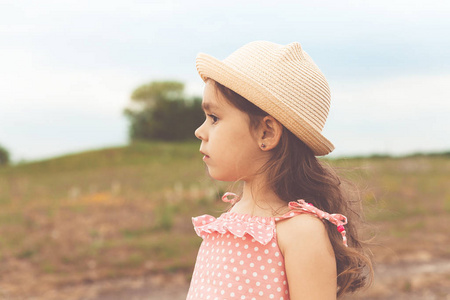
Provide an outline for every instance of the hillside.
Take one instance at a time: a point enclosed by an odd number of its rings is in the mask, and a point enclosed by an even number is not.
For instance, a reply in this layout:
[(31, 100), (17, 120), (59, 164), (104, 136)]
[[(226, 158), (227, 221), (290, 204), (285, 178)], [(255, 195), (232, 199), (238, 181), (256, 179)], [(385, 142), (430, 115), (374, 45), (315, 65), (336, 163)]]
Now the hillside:
[[(188, 143), (140, 143), (129, 146), (90, 151), (42, 161), (0, 168), (0, 285), (3, 295), (14, 297), (36, 296), (49, 299), (49, 290), (55, 295), (64, 287), (120, 278), (133, 278), (158, 274), (180, 274), (188, 281), (200, 240), (193, 232), (190, 217), (206, 213), (217, 215), (227, 207), (217, 200), (227, 188), (227, 184), (214, 182), (207, 177), (196, 142)], [(358, 186), (370, 227), (364, 231), (367, 237), (376, 236), (372, 248), (375, 263), (386, 265), (413, 264), (419, 263), (450, 260), (450, 238), (448, 234), (450, 209), (450, 157), (436, 155), (399, 158), (380, 157), (327, 160), (338, 169), (340, 173)], [(386, 296), (390, 289), (405, 293), (426, 289), (441, 291), (440, 285), (450, 283), (448, 273), (426, 281), (403, 278), (399, 281), (384, 283), (378, 279), (369, 294)]]

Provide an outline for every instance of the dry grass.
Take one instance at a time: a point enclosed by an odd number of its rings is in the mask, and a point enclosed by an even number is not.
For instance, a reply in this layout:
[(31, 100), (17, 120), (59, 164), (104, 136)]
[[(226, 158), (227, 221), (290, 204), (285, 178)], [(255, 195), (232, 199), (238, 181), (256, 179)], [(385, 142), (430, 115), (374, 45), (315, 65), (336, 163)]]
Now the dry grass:
[[(18, 296), (41, 295), (48, 290), (61, 288), (76, 283), (91, 282), (128, 276), (141, 276), (156, 273), (184, 273), (188, 277), (191, 272), (200, 240), (193, 232), (190, 217), (206, 213), (217, 215), (227, 207), (216, 199), (226, 190), (226, 185), (212, 182), (206, 175), (198, 150), (198, 143), (141, 143), (128, 146), (81, 153), (39, 162), (27, 163), (0, 169), (0, 295)], [(365, 233), (369, 236), (376, 232), (375, 244), (372, 249), (376, 263), (407, 263), (450, 258), (450, 238), (448, 234), (450, 210), (450, 158), (445, 156), (419, 157), (405, 158), (366, 158), (330, 160), (331, 164), (339, 168), (344, 175), (356, 183), (360, 190), (367, 217), (374, 230)]]

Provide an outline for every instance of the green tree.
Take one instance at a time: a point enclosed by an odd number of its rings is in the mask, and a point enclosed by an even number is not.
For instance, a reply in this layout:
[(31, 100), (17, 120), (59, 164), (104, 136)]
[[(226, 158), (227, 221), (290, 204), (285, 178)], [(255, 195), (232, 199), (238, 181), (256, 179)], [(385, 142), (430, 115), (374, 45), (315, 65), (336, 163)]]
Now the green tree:
[(0, 145), (0, 166), (9, 164), (10, 160), (10, 155), (7, 149)]
[(170, 141), (191, 139), (194, 138), (194, 130), (200, 125), (204, 118), (201, 108), (201, 98), (197, 97), (191, 98), (187, 98), (184, 94), (184, 84), (176, 81), (156, 81), (140, 86), (134, 90), (131, 96), (131, 104), (123, 111), (130, 121), (129, 134), (131, 140), (163, 140)]

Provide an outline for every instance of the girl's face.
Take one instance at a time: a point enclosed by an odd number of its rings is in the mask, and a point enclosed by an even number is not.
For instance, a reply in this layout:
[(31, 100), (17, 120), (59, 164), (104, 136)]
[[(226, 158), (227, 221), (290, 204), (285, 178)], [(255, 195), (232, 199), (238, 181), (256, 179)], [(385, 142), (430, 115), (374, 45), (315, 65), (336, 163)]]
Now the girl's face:
[(250, 129), (248, 115), (230, 104), (216, 88), (214, 82), (208, 80), (205, 86), (202, 104), (206, 117), (205, 121), (195, 132), (196, 137), (202, 141), (200, 151), (204, 155), (203, 159), (207, 166), (210, 176), (217, 180), (226, 181), (248, 180), (255, 175), (261, 166), (265, 163), (266, 158), (265, 152), (260, 149), (257, 134)]

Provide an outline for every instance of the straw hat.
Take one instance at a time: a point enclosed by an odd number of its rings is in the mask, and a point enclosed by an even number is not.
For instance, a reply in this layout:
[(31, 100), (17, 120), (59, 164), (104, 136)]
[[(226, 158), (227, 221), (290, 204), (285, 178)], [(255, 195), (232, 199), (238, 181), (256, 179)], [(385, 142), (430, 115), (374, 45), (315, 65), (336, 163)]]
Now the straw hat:
[(315, 155), (319, 156), (329, 154), (334, 148), (333, 144), (321, 134), (328, 114), (330, 103), (330, 93), (328, 84), (324, 76), (317, 66), (305, 51), (303, 51), (299, 43), (295, 42), (285, 46), (265, 41), (256, 41), (245, 45), (234, 52), (225, 59), (221, 61), (209, 55), (200, 52), (196, 59), (196, 66), (201, 78), (205, 81), (210, 78), (237, 93), (274, 117), (312, 149)]

